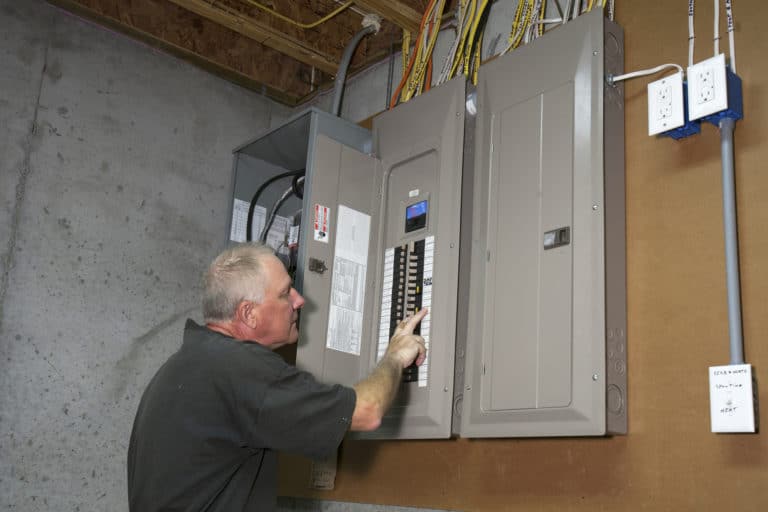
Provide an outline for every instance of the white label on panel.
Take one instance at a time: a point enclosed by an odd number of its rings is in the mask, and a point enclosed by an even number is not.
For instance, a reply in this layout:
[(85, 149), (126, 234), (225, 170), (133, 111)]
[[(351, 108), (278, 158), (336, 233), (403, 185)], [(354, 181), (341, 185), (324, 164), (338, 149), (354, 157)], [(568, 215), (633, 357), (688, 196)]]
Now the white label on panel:
[(314, 208), (314, 240), (326, 243), (328, 243), (329, 231), (329, 217), (330, 211), (329, 207), (323, 206), (315, 203)]
[(338, 215), (333, 272), (331, 283), (331, 296), (326, 344), (327, 348), (356, 355), (360, 355), (367, 266), (369, 236), (370, 238), (370, 215), (340, 205)]
[(380, 320), (379, 335), (376, 362), (380, 361), (386, 351), (389, 341), (390, 320), (392, 301), (393, 273), (394, 267), (394, 256), (395, 252), (394, 248), (389, 248), (385, 250), (384, 261), (384, 270), (382, 288), (382, 294)]
[(428, 378), (430, 338), (431, 316), (434, 259), (434, 236), (429, 236), (425, 240), (424, 262), (422, 296), (422, 308), (430, 308), (430, 311), (421, 323), (420, 335), (424, 338), (427, 351), (427, 356), (424, 362), (418, 369), (418, 383), (419, 387), (426, 387), (428, 383)]
[(416, 189), (409, 191), (409, 198), (417, 197), (419, 194), (419, 189)]
[(290, 227), (289, 231), (288, 240), (288, 246), (292, 248), (297, 247), (299, 242), (300, 227), (299, 225), (295, 225)]
[[(230, 239), (231, 241), (241, 243), (246, 241), (246, 233), (248, 214), (250, 203), (236, 198), (234, 198)], [(264, 225), (266, 215), (266, 211), (264, 207), (257, 205), (254, 210), (252, 230), (252, 241), (257, 239)]]

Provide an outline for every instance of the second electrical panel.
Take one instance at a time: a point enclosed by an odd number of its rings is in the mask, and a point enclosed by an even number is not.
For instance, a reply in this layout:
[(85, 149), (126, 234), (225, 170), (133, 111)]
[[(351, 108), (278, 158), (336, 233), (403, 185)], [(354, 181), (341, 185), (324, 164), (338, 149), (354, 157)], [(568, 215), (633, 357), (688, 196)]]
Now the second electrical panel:
[(466, 315), (466, 356), (460, 434), (465, 437), (572, 436), (626, 432), (626, 322), (625, 299), (623, 124), (621, 89), (605, 85), (605, 72), (620, 73), (622, 62), (622, 33), (599, 9), (554, 30), (530, 44), (483, 66), (478, 77), (474, 177), (471, 216), (472, 236), (461, 241), (471, 245), (471, 277), (468, 281), (468, 299), (459, 310)]

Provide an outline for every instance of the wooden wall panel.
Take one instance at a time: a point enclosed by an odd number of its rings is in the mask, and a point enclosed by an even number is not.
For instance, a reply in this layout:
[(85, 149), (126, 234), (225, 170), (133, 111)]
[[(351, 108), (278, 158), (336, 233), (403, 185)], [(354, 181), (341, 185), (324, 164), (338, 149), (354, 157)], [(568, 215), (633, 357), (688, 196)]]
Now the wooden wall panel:
[[(344, 442), (335, 491), (309, 491), (307, 461), (284, 456), (281, 467), (281, 494), (335, 500), (478, 511), (721, 510), (762, 511), (768, 507), (768, 437), (764, 435), (716, 435), (709, 432), (708, 366), (728, 363), (728, 331), (722, 227), (719, 132), (708, 124), (698, 136), (680, 141), (647, 137), (646, 85), (651, 79), (636, 79), (626, 84), (626, 165), (627, 185), (629, 436), (597, 439), (533, 439), (388, 442)], [(734, 1), (738, 72), (744, 83), (745, 120), (737, 122), (735, 140), (745, 355), (754, 368), (760, 385), (761, 423), (766, 426), (768, 403), (768, 220), (768, 143), (768, 44), (763, 25), (768, 6), (763, 0)], [(617, 20), (625, 29), (628, 72), (668, 62), (687, 63), (687, 2), (651, 2), (617, 1)], [(697, 2), (697, 60), (712, 55), (712, 2)]]

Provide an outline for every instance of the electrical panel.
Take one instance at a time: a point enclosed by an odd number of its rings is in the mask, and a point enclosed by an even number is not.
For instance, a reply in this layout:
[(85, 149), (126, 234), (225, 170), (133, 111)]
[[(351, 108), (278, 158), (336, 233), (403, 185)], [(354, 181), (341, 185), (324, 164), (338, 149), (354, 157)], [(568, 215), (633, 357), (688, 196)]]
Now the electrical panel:
[(626, 432), (626, 341), (623, 126), (621, 86), (608, 86), (604, 80), (605, 73), (622, 73), (623, 36), (620, 29), (595, 10), (480, 68), (474, 134), (473, 188), (464, 221), (472, 230), (461, 241), (469, 246), (470, 277), (460, 295), (469, 298), (458, 307), (467, 331), (457, 351), (466, 357), (460, 401), (460, 436), (470, 437), (575, 436)]
[(428, 344), (426, 363), (405, 370), (395, 403), (375, 432), (354, 434), (358, 438), (389, 439), (605, 435), (626, 432), (626, 340), (623, 85), (607, 85), (604, 76), (623, 72), (623, 37), (620, 29), (597, 10), (579, 17), (511, 53), (482, 66), (477, 87), (469, 91), (462, 76), (375, 117), (372, 132), (313, 108), (236, 150), (231, 240), (242, 237), (249, 207), (256, 239), (261, 233), (295, 271), (295, 286), (305, 297), (295, 363), (323, 381), (352, 386), (368, 375), (385, 352), (397, 322), (425, 306), (431, 311), (416, 330)]
[(405, 369), (397, 399), (377, 431), (358, 435), (367, 438), (447, 438), (451, 433), (460, 213), (460, 205), (465, 89), (463, 80), (455, 80), (375, 118), (373, 128), (373, 156), (366, 155), (326, 138), (320, 138), (313, 165), (316, 171), (307, 200), (315, 213), (307, 220), (312, 227), (321, 219), (327, 219), (328, 230), (323, 241), (312, 237), (307, 241), (303, 292), (308, 302), (304, 309), (296, 363), (324, 380), (351, 385), (366, 377), (382, 357), (398, 321), (425, 307), (431, 311), (416, 330), (427, 342), (428, 354), (424, 365)]
[[(293, 179), (304, 176), (302, 187), (305, 195), (311, 187), (315, 173), (313, 165), (319, 139), (324, 136), (357, 151), (366, 153), (371, 151), (371, 136), (368, 130), (315, 108), (309, 108), (286, 121), (281, 125), (243, 144), (234, 150), (232, 190), (233, 200), (231, 205), (228, 230), (230, 243), (244, 242), (248, 240), (257, 241), (263, 233), (265, 242), (272, 247), (291, 271), (296, 288), (302, 290), (304, 262), (303, 248), (306, 244), (308, 237), (314, 234), (301, 229), (303, 220), (308, 218), (315, 212), (310, 212), (308, 203), (292, 193)], [(248, 223), (252, 229), (249, 237), (247, 231)], [(280, 201), (285, 194), (285, 201)]]

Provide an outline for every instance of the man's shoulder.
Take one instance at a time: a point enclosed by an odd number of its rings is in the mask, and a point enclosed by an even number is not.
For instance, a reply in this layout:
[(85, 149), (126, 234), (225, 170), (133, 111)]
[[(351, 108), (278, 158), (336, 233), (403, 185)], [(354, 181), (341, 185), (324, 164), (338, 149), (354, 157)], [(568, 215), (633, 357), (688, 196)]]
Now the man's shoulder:
[(184, 332), (184, 340), (180, 351), (189, 357), (198, 358), (209, 364), (223, 363), (233, 370), (241, 367), (251, 370), (256, 366), (262, 369), (272, 369), (272, 371), (282, 371), (287, 365), (283, 359), (272, 351), (256, 343), (239, 341), (197, 324), (189, 319)]

